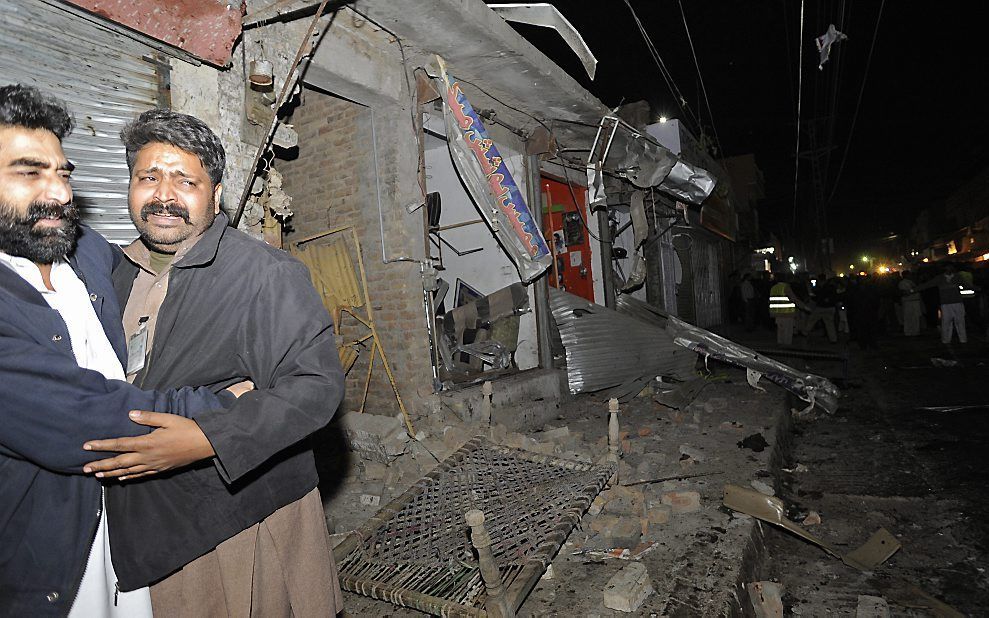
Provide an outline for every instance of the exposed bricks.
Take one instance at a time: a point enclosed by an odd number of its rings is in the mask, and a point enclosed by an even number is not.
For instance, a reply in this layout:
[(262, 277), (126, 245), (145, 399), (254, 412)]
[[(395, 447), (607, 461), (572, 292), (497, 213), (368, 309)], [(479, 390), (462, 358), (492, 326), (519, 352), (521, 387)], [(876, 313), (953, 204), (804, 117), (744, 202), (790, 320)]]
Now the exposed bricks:
[[(285, 234), (286, 246), (295, 239), (340, 226), (354, 225), (362, 245), (369, 290), (379, 334), (406, 404), (417, 409), (420, 394), (431, 394), (431, 374), (419, 266), (410, 262), (383, 264), (368, 110), (362, 106), (308, 89), (302, 106), (296, 108), (291, 120), (300, 138), (297, 158), (275, 162), (284, 177), (284, 190), (293, 197), (290, 230)], [(408, 215), (401, 206), (415, 199), (418, 192), (415, 162), (415, 146), (406, 110), (403, 115), (376, 113), (379, 179), (389, 255), (419, 255), (423, 249), (421, 217)], [(377, 357), (366, 408), (376, 412), (392, 414), (398, 411), (394, 394)], [(360, 406), (371, 348), (364, 350), (348, 375), (345, 407), (352, 410)], [(344, 317), (339, 332), (348, 341), (366, 332), (352, 318)]]

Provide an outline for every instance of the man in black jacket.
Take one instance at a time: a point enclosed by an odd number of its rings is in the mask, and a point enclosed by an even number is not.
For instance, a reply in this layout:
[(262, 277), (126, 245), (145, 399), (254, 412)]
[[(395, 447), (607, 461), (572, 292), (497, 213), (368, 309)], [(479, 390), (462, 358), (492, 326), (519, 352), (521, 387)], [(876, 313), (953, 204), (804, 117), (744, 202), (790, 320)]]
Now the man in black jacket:
[(330, 421), (343, 395), (343, 378), (329, 317), (311, 283), (306, 267), (289, 255), (228, 227), (228, 218), (219, 211), (225, 155), (218, 137), (199, 119), (165, 110), (145, 112), (122, 132), (131, 172), (129, 199), (132, 218), (142, 237), (124, 250), (127, 257), (114, 274), (120, 300), (125, 301), (124, 329), (133, 344), (128, 379), (143, 388), (194, 383), (221, 386), (249, 378), (258, 386), (225, 411), (196, 418), (208, 442), (207, 460), (160, 477), (161, 467), (139, 461), (145, 438), (93, 441), (91, 447), (123, 453), (94, 467), (107, 477), (120, 476), (132, 479), (107, 487), (107, 498), (115, 565), (124, 591), (175, 572), (151, 588), (156, 615), (333, 615), (342, 608), (308, 436)]
[(72, 119), (63, 105), (29, 86), (0, 86), (0, 616), (105, 615), (115, 610), (135, 617), (150, 608), (147, 592), (115, 598), (100, 483), (82, 472), (84, 467), (107, 454), (83, 449), (83, 442), (93, 436), (146, 435), (148, 428), (127, 419), (130, 410), (154, 410), (179, 414), (164, 423), (156, 413), (145, 416), (169, 427), (156, 438), (181, 433), (183, 442), (199, 428), (187, 418), (234, 401), (228, 393), (218, 397), (208, 390), (184, 388), (160, 393), (142, 391), (124, 381), (125, 344), (120, 311), (110, 278), (112, 266), (119, 257), (101, 236), (79, 223), (69, 180), (73, 166), (65, 157), (60, 140), (71, 131)]

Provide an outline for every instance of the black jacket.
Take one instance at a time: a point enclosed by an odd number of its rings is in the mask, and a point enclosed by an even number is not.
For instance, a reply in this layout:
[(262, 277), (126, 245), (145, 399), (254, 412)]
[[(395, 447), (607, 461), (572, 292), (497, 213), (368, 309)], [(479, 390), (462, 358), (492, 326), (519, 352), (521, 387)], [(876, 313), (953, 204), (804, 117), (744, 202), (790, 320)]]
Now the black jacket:
[[(258, 389), (242, 396), (228, 409), (195, 417), (217, 453), (214, 459), (169, 475), (108, 486), (107, 501), (114, 564), (121, 590), (131, 590), (159, 580), (315, 488), (318, 480), (308, 436), (330, 422), (343, 396), (344, 381), (330, 319), (302, 263), (288, 255), (229, 227), (227, 217), (222, 214), (185, 256), (173, 264), (145, 370), (134, 381), (144, 388), (189, 384), (212, 385), (216, 390), (249, 378)], [(139, 267), (124, 260), (113, 275), (121, 305), (127, 300)]]
[[(123, 381), (105, 379), (101, 373), (80, 368), (75, 359), (66, 327), (58, 312), (50, 308), (40, 293), (4, 264), (0, 264), (0, 616), (56, 616), (68, 614), (81, 580), (101, 510), (100, 485), (96, 478), (82, 475), (82, 466), (108, 454), (81, 450), (85, 440), (145, 434), (149, 428), (130, 422), (126, 413), (135, 408), (188, 415), (220, 406), (220, 400), (206, 389), (183, 389), (162, 394), (142, 391)], [(110, 280), (114, 254), (109, 244), (92, 230), (83, 226), (76, 249), (68, 261), (86, 285), (97, 314), (119, 360), (124, 363), (126, 356), (120, 309)]]

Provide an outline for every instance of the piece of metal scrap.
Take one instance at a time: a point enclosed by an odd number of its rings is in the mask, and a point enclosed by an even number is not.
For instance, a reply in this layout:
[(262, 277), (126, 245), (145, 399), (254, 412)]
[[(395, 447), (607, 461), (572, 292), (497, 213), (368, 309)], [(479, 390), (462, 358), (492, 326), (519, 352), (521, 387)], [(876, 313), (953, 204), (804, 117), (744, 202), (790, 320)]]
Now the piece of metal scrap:
[(596, 70), (597, 60), (578, 31), (559, 11), (555, 6), (547, 3), (513, 3), (509, 4), (487, 4), (488, 8), (494, 11), (507, 21), (521, 23), (555, 29), (576, 55), (577, 55), (590, 79), (594, 79)]
[(566, 351), (569, 388), (572, 393), (612, 390), (611, 396), (627, 400), (634, 396), (650, 381), (659, 376), (669, 376), (681, 381), (694, 377), (695, 355), (675, 345), (672, 338), (664, 329), (554, 288), (550, 288), (550, 305)]
[(840, 393), (837, 387), (824, 377), (800, 371), (711, 332), (688, 323), (627, 295), (620, 295), (616, 301), (617, 309), (621, 313), (644, 320), (665, 328), (672, 337), (675, 343), (700, 355), (751, 370), (772, 382), (788, 390), (811, 407), (816, 406), (831, 414), (837, 410)]
[(753, 489), (727, 484), (724, 488), (723, 504), (729, 509), (743, 513), (783, 528), (817, 546), (849, 566), (864, 571), (874, 571), (902, 547), (899, 540), (884, 528), (879, 528), (863, 545), (844, 555), (839, 552), (836, 547), (813, 535), (785, 516), (785, 506), (779, 498), (767, 496)]

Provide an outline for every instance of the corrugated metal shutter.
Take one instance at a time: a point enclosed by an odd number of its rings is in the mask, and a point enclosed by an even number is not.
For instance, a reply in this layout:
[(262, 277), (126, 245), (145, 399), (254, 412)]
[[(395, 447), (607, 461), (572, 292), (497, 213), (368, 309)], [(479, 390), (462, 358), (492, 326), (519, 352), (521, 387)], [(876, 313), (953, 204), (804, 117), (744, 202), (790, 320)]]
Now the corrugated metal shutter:
[(141, 112), (156, 106), (158, 99), (158, 69), (151, 56), (154, 50), (136, 41), (52, 5), (36, 0), (0, 0), (0, 84), (21, 83), (34, 85), (64, 101), (75, 116), (77, 128), (62, 142), (66, 155), (76, 166), (72, 182), (76, 202), (81, 208), (83, 220), (112, 242), (126, 243), (138, 236), (127, 214), (128, 172), (119, 133), (123, 125)]

